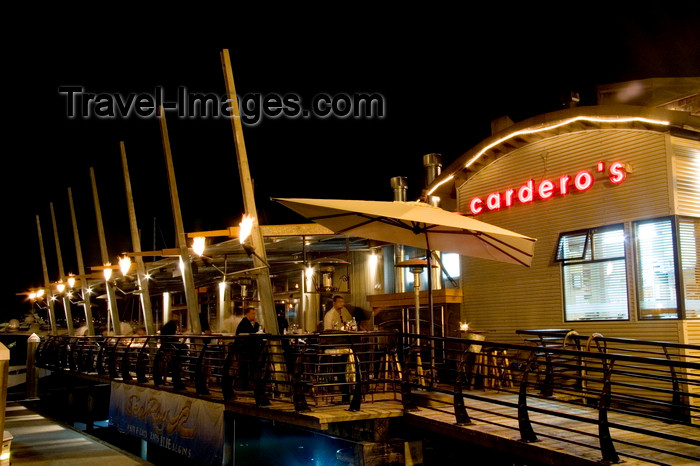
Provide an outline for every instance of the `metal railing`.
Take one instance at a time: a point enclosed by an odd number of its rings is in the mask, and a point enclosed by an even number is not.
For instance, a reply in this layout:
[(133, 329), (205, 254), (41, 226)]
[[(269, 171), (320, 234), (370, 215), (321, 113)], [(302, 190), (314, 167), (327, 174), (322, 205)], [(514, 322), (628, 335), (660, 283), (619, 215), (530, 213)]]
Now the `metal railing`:
[(255, 334), (234, 336), (215, 336), (193, 335), (94, 337), (49, 336), (41, 341), (37, 349), (37, 365), (48, 369), (141, 384), (150, 384), (179, 391), (189, 391), (226, 401), (252, 395), (259, 406), (270, 405), (270, 400), (293, 403), (297, 411), (309, 410), (309, 401), (316, 407), (334, 404), (346, 404), (350, 410), (358, 411), (363, 400), (373, 400), (378, 394), (387, 394), (396, 399), (401, 375), (397, 352), (398, 333), (393, 332), (351, 332), (345, 333), (282, 335)]
[[(444, 338), (393, 332), (359, 332), (273, 336), (260, 334), (233, 337), (189, 335), (128, 337), (47, 337), (37, 347), (37, 365), (49, 369), (192, 392), (230, 402), (239, 399), (265, 407), (273, 402), (292, 404), (297, 412), (334, 404), (355, 411), (377, 399), (400, 399), (406, 411), (445, 402), (458, 425), (469, 425), (480, 402), (511, 408), (522, 442), (536, 442), (548, 424), (530, 419), (533, 412), (597, 426), (598, 445), (604, 462), (620, 462), (610, 429), (618, 429), (698, 447), (700, 435), (682, 435), (646, 428), (645, 421), (651, 419), (692, 429), (700, 429), (700, 346), (580, 335), (570, 331), (553, 332), (531, 331), (518, 333), (536, 337), (520, 345), (459, 338)], [(572, 407), (587, 407), (586, 415)], [(676, 451), (680, 458), (696, 458)], [(507, 396), (491, 396), (494, 391)]]
[[(604, 462), (611, 463), (620, 461), (610, 429), (619, 429), (694, 446), (700, 446), (700, 358), (700, 346), (604, 337), (600, 335), (584, 336), (569, 332), (554, 336), (547, 332), (524, 344), (511, 344), (453, 338), (431, 338), (424, 335), (403, 335), (405, 347), (409, 348), (406, 368), (409, 374), (404, 374), (404, 405), (409, 409), (440, 400), (435, 394), (451, 395), (453, 412), (457, 425), (471, 424), (467, 399), (513, 408), (522, 442), (534, 442), (539, 439), (530, 413), (537, 413), (598, 426), (599, 448)], [(694, 429), (695, 435), (673, 434), (646, 428), (645, 423), (650, 419)], [(424, 376), (422, 384), (419, 375), (418, 361), (429, 357), (431, 339), (438, 349), (432, 371), (433, 378)], [(511, 397), (486, 396), (483, 390), (496, 390)], [(696, 457), (658, 449), (656, 450), (700, 461), (700, 448)], [(611, 414), (628, 415), (623, 423)], [(591, 408), (585, 416), (575, 406)], [(414, 388), (429, 388), (417, 396)], [(555, 430), (559, 426), (537, 422)], [(420, 340), (421, 349), (411, 344)], [(539, 399), (550, 403), (537, 403)]]

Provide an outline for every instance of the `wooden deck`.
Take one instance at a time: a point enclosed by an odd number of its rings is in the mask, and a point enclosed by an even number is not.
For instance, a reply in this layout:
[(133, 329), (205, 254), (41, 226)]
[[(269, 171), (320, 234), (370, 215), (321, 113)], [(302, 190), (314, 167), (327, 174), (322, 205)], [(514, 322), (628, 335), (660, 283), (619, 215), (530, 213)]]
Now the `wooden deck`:
[(353, 412), (347, 410), (348, 404), (341, 404), (315, 407), (311, 405), (311, 411), (296, 412), (292, 403), (284, 401), (271, 400), (271, 405), (266, 407), (257, 407), (252, 396), (238, 395), (236, 400), (226, 402), (226, 410), (235, 413), (271, 420), (277, 421), (296, 426), (324, 431), (328, 429), (330, 424), (337, 423), (383, 419), (403, 416), (404, 412), (401, 401), (393, 399), (393, 393), (375, 397), (374, 402), (363, 402), (359, 411)]
[[(465, 399), (465, 405), (474, 424), (465, 426), (456, 426), (451, 397), (430, 393), (430, 402), (426, 396), (418, 396), (421, 407), (418, 411), (405, 413), (404, 420), (412, 425), (492, 448), (508, 450), (515, 454), (546, 464), (586, 465), (599, 464), (602, 457), (599, 448), (597, 423), (587, 423), (530, 411), (530, 419), (538, 438), (538, 442), (528, 443), (520, 441), (516, 409), (484, 401)], [(657, 464), (680, 465), (700, 464), (700, 429), (611, 412), (609, 416), (609, 422), (636, 426), (654, 432), (678, 435), (695, 441), (696, 445), (673, 441), (620, 429), (610, 428), (611, 435), (620, 458), (628, 465), (640, 465)], [(559, 401), (528, 398), (529, 407), (561, 411), (563, 404)], [(581, 406), (568, 405), (566, 413), (597, 420), (597, 410)], [(517, 402), (517, 395), (494, 392), (480, 392), (477, 394), (498, 401)], [(663, 450), (671, 451), (676, 454), (667, 454)]]
[[(196, 395), (191, 386), (183, 391), (174, 391), (170, 385), (155, 387), (148, 383), (150, 387), (224, 404), (227, 411), (237, 414), (272, 420), (294, 426), (326, 432), (332, 424), (377, 419), (400, 418), (412, 426), (493, 449), (506, 450), (515, 455), (545, 464), (560, 464), (568, 466), (600, 464), (601, 454), (598, 439), (598, 427), (596, 422), (589, 423), (536, 412), (537, 408), (560, 412), (597, 421), (598, 413), (597, 409), (528, 396), (529, 413), (538, 441), (530, 444), (520, 441), (516, 408), (497, 404), (497, 402), (517, 403), (517, 395), (493, 391), (472, 391), (464, 393), (479, 396), (483, 400), (465, 399), (465, 405), (474, 424), (463, 426), (456, 426), (451, 395), (434, 392), (413, 391), (421, 408), (412, 412), (404, 412), (399, 394), (387, 393), (368, 395), (357, 412), (349, 412), (347, 403), (314, 406), (312, 396), (307, 396), (311, 411), (296, 412), (289, 398), (271, 399), (271, 405), (264, 407), (256, 406), (252, 392), (237, 392), (235, 399), (224, 402), (220, 392), (214, 391), (208, 396)], [(614, 428), (610, 429), (615, 448), (621, 459), (628, 465), (648, 465), (652, 464), (679, 465), (700, 464), (700, 428), (691, 426), (667, 423), (641, 417), (609, 412), (610, 424), (632, 425), (651, 432), (685, 437), (690, 443), (674, 441), (651, 435)]]

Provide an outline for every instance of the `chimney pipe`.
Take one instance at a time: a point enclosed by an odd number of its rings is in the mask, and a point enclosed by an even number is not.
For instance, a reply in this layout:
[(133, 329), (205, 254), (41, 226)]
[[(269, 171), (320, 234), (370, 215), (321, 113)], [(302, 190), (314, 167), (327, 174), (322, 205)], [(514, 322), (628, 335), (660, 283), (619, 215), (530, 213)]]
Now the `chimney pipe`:
[[(437, 153), (431, 153), (423, 155), (423, 164), (425, 171), (425, 189), (441, 174), (442, 163), (441, 160), (441, 155)], [(442, 288), (440, 268), (436, 269), (429, 268), (427, 272), (433, 275), (428, 282), (434, 290)], [(440, 203), (440, 197), (436, 196), (427, 196), (426, 202), (432, 206), (439, 207)], [(442, 254), (438, 251), (433, 251), (439, 258)]]
[[(407, 178), (399, 176), (391, 178), (391, 185), (394, 195), (394, 201), (407, 202)], [(404, 270), (400, 268), (394, 268), (394, 292), (399, 293), (405, 292)], [(394, 264), (402, 262), (405, 254), (403, 245), (397, 244), (394, 247)]]
[[(423, 155), (423, 164), (425, 171), (425, 187), (427, 188), (441, 173), (442, 164), (441, 161), (441, 155), (437, 153), (431, 153)], [(429, 196), (426, 200), (430, 205), (438, 206), (440, 201), (439, 197), (435, 196)]]
[(391, 186), (393, 190), (394, 196), (394, 201), (398, 201), (405, 202), (407, 199), (407, 177), (396, 176), (391, 178)]

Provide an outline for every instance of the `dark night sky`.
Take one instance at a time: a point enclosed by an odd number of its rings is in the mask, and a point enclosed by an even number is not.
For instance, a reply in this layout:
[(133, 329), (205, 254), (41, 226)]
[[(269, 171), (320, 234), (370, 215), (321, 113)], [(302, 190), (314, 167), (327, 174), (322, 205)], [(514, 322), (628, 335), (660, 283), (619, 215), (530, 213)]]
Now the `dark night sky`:
[[(100, 263), (88, 167), (95, 167), (111, 257), (131, 248), (118, 143), (125, 140), (144, 249), (152, 249), (154, 216), (159, 220), (158, 248), (174, 245), (171, 210), (158, 122), (156, 118), (67, 119), (65, 98), (56, 89), (62, 85), (80, 85), (93, 92), (152, 93), (155, 86), (162, 86), (169, 101), (180, 85), (194, 92), (225, 93), (219, 50), (230, 48), (238, 94), (299, 93), (307, 102), (318, 93), (376, 92), (385, 96), (385, 119), (265, 119), (256, 127), (243, 127), (262, 223), (303, 222), (301, 218), (268, 201), (269, 197), (317, 197), (391, 200), (390, 176), (408, 176), (410, 198), (417, 198), (423, 185), (422, 154), (440, 152), (446, 166), (489, 134), (491, 119), (508, 114), (514, 121), (561, 108), (560, 95), (571, 90), (580, 91), (585, 102), (592, 102), (597, 84), (652, 77), (700, 76), (700, 13), (685, 11), (643, 13), (590, 11), (526, 18), (518, 14), (471, 17), (448, 27), (427, 22), (386, 33), (386, 21), (367, 21), (346, 32), (347, 23), (328, 33), (299, 24), (297, 30), (267, 28), (264, 42), (252, 34), (234, 34), (207, 47), (167, 42), (144, 41), (139, 47), (105, 45), (85, 37), (77, 41), (53, 41), (44, 49), (15, 48), (4, 58), (11, 63), (10, 88), (2, 100), (12, 121), (6, 122), (4, 198), (9, 209), (6, 245), (14, 272), (9, 286), (2, 287), (7, 301), (17, 292), (42, 283), (35, 214), (41, 218), (51, 280), (59, 279), (48, 203), (54, 201), (66, 271), (77, 272), (66, 187), (73, 189), (86, 266)], [(178, 119), (173, 113), (167, 117), (186, 230), (220, 229), (237, 223), (243, 210), (230, 121), (226, 119)], [(18, 309), (5, 307), (0, 322)]]

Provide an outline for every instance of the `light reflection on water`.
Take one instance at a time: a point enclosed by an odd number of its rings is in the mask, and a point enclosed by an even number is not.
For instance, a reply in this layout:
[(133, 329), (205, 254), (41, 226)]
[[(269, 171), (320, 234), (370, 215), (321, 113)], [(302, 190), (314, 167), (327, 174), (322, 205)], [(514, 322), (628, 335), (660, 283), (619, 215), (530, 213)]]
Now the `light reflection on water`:
[(346, 457), (352, 454), (353, 443), (314, 433), (288, 427), (276, 426), (269, 422), (263, 421), (246, 421), (236, 420), (235, 465), (278, 465), (282, 464), (291, 466), (312, 465), (326, 466), (335, 465), (344, 465), (349, 463), (337, 459), (338, 450), (342, 450), (343, 456)]

